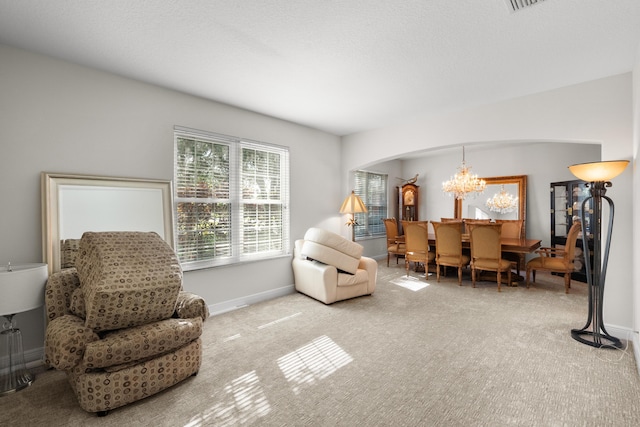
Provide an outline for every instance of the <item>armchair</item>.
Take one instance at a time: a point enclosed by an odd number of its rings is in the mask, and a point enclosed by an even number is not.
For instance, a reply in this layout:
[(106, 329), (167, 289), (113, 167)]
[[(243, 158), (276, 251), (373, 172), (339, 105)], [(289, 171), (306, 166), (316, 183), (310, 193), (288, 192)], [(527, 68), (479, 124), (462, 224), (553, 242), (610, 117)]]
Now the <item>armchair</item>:
[(567, 237), (565, 246), (563, 248), (549, 247), (543, 247), (535, 252), (540, 255), (528, 261), (526, 265), (526, 287), (529, 288), (530, 282), (530, 275), (533, 270), (533, 280), (535, 283), (535, 276), (536, 270), (545, 270), (564, 274), (565, 293), (568, 293), (571, 286), (571, 273), (575, 270), (574, 259), (577, 238), (581, 231), (581, 226), (580, 222), (575, 222), (570, 229)]
[(203, 299), (182, 289), (182, 271), (174, 251), (155, 233), (129, 232), (86, 232), (80, 241), (75, 267), (67, 268), (51, 275), (46, 285), (45, 300), (47, 319), (45, 342), (45, 362), (51, 367), (66, 372), (81, 407), (86, 411), (106, 415), (109, 410), (128, 404), (159, 392), (197, 373), (201, 365), (202, 347), (200, 337), (204, 322), (210, 313)]
[(377, 274), (377, 262), (370, 258), (362, 256), (363, 249), (361, 245), (346, 239), (341, 236), (319, 228), (310, 228), (305, 234), (304, 239), (295, 241), (294, 256), (292, 263), (295, 285), (297, 291), (327, 304), (364, 295), (370, 295), (375, 291)]

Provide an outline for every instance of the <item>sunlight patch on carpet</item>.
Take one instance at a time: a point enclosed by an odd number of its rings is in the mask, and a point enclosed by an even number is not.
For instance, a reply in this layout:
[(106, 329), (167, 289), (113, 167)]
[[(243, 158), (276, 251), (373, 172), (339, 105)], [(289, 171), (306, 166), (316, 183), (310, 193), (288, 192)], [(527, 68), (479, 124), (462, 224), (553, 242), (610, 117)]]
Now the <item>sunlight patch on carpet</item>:
[(427, 281), (425, 281), (424, 277), (420, 278), (409, 276), (404, 276), (399, 278), (391, 280), (390, 283), (406, 288), (415, 292), (423, 289), (430, 285)]
[(251, 371), (246, 374), (239, 377), (224, 385), (224, 391), (225, 395), (223, 399), (207, 410), (192, 418), (185, 427), (191, 427), (213, 425), (224, 427), (228, 427), (253, 423), (271, 412), (271, 406), (268, 401), (259, 379), (255, 371)]
[(281, 318), (263, 325), (258, 326), (258, 329), (261, 329), (272, 326), (281, 322), (289, 320), (298, 316), (302, 314), (303, 313), (299, 312), (292, 315)]
[(223, 342), (228, 342), (233, 340), (238, 339), (241, 337), (241, 334), (235, 334), (235, 335), (227, 337), (228, 338), (223, 339)]
[(299, 394), (303, 388), (308, 387), (327, 377), (342, 367), (353, 361), (353, 358), (332, 340), (325, 335), (315, 339), (310, 343), (282, 357), (277, 361), (278, 365), (288, 381), (292, 383), (292, 388), (295, 394)]

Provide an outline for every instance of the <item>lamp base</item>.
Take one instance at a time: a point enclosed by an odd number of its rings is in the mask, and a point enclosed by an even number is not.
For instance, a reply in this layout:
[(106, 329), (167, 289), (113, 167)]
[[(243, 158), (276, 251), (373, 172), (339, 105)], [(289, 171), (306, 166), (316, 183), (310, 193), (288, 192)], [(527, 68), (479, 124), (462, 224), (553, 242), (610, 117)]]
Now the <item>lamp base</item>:
[(571, 334), (572, 338), (581, 343), (598, 348), (622, 348), (622, 342), (617, 338), (605, 333), (595, 333), (591, 330), (579, 329), (572, 329)]
[(5, 330), (0, 333), (0, 337), (3, 345), (1, 347), (5, 348), (8, 354), (4, 355), (8, 361), (8, 366), (4, 366), (0, 368), (0, 397), (6, 395), (13, 393), (30, 386), (35, 379), (34, 375), (28, 372), (25, 366), (21, 331), (12, 326), (10, 316), (5, 316), (10, 319), (10, 328)]

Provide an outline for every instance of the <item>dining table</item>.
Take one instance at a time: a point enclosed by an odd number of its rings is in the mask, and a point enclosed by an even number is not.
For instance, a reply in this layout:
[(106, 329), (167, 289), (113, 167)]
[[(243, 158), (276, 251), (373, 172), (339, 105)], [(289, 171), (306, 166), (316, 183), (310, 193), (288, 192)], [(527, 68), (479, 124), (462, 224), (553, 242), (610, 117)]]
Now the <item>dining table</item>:
[[(533, 252), (541, 247), (541, 239), (529, 239), (509, 238), (503, 237), (501, 240), (502, 252), (509, 252), (525, 254)], [(468, 234), (463, 234), (462, 239), (463, 247), (470, 248), (470, 239)], [(435, 233), (429, 233), (428, 237), (430, 245), (435, 245)]]
[[(502, 237), (501, 242), (502, 252), (514, 253), (518, 255), (521, 261), (523, 261), (525, 254), (532, 253), (541, 247), (541, 239), (513, 238)], [(462, 242), (463, 248), (470, 248), (470, 241), (469, 234), (462, 234)], [(512, 277), (512, 285), (517, 285), (519, 282), (524, 281), (524, 277), (519, 274), (514, 274)], [(434, 233), (429, 233), (428, 237), (430, 245), (435, 245), (436, 238)], [(404, 242), (404, 236), (402, 235), (396, 237), (396, 241), (400, 242)]]

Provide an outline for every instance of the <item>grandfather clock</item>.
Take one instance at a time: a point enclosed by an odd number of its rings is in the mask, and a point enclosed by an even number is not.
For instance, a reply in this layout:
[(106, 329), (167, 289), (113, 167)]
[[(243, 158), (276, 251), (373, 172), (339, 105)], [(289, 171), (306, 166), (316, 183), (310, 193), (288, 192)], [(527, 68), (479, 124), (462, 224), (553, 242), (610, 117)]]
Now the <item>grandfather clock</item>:
[(418, 211), (419, 193), (419, 186), (412, 184), (404, 184), (399, 190), (399, 213), (398, 217), (405, 221), (417, 221), (419, 217)]

